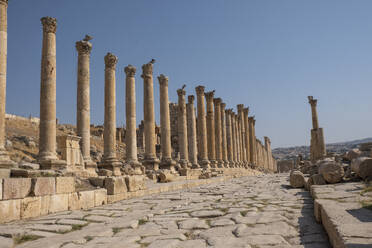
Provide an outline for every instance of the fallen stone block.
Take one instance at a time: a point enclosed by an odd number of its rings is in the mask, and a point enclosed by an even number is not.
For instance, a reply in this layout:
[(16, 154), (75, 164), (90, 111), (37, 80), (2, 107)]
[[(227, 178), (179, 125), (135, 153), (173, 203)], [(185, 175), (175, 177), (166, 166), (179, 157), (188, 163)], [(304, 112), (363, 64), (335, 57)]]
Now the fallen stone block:
[(163, 183), (175, 181), (173, 180), (175, 179), (173, 174), (169, 171), (167, 170), (163, 170), (165, 171), (160, 171), (158, 175), (159, 181), (159, 182)]
[(39, 196), (50, 195), (55, 194), (55, 186), (56, 188), (55, 178), (53, 177), (46, 177), (42, 178), (38, 177), (40, 178), (33, 178), (32, 181), (32, 187), (31, 194), (34, 196)]
[(107, 190), (105, 189), (96, 189), (98, 190), (94, 190), (94, 199), (95, 197), (94, 203), (95, 201), (94, 205), (97, 206), (106, 205), (107, 203)]
[(359, 169), (359, 176), (363, 179), (368, 179), (372, 180), (372, 159), (366, 159), (360, 164)]
[(60, 194), (69, 193), (75, 192), (75, 182), (74, 177), (56, 177), (56, 194)]
[(351, 162), (351, 170), (357, 174), (359, 177), (360, 164), (365, 160), (370, 158), (368, 157), (360, 157), (353, 159)]
[(299, 171), (292, 171), (290, 175), (290, 185), (294, 188), (303, 188), (305, 185), (305, 179), (303, 174)]
[(326, 184), (326, 182), (321, 174), (317, 174), (313, 175), (308, 179), (307, 184), (307, 186), (309, 190), (312, 185), (322, 185)]
[(340, 182), (342, 179), (344, 175), (344, 171), (342, 166), (339, 164), (333, 161), (328, 161), (330, 162), (325, 162), (320, 164), (318, 174), (321, 174), (327, 183), (331, 183), (331, 184)]
[(126, 185), (129, 192), (132, 192), (140, 190), (146, 189), (145, 183), (145, 179), (144, 176), (138, 175), (133, 175), (129, 176), (126, 176), (125, 179)]
[(20, 218), (20, 209), (21, 201), (20, 199), (16, 199), (14, 200), (6, 200), (0, 201), (0, 223), (3, 223), (15, 220), (19, 220)]
[(69, 198), (69, 194), (55, 194), (57, 195), (52, 195), (50, 196), (49, 209), (49, 213), (54, 213), (68, 210)]
[(107, 190), (107, 194), (110, 195), (114, 195), (126, 192), (128, 191), (127, 188), (124, 177), (109, 177), (105, 179), (104, 186)]
[(30, 194), (31, 188), (31, 178), (7, 178), (3, 179), (3, 200), (12, 199), (24, 198)]
[(21, 219), (31, 218), (40, 216), (41, 206), (41, 198), (39, 197), (28, 197), (21, 200), (21, 209), (20, 213)]
[(89, 181), (93, 186), (97, 187), (99, 187), (103, 188), (104, 186), (104, 181), (106, 177), (104, 176), (100, 176), (96, 177), (91, 177), (90, 176)]

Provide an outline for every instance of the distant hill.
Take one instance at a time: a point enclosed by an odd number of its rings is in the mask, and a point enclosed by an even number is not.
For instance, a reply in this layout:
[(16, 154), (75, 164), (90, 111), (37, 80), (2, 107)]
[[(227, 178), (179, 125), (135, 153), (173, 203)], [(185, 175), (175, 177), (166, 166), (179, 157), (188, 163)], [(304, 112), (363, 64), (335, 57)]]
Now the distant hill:
[[(308, 146), (294, 146), (296, 147), (279, 148), (275, 148), (272, 152), (274, 157), (279, 160), (294, 159), (299, 155), (297, 154), (302, 154), (304, 158), (309, 158), (310, 152), (310, 147)], [(350, 141), (344, 142), (332, 143), (326, 144), (327, 153), (328, 152), (340, 154), (341, 154), (349, 150), (354, 148), (358, 148), (359, 144), (364, 143), (372, 142), (372, 137), (368, 138), (367, 138)]]

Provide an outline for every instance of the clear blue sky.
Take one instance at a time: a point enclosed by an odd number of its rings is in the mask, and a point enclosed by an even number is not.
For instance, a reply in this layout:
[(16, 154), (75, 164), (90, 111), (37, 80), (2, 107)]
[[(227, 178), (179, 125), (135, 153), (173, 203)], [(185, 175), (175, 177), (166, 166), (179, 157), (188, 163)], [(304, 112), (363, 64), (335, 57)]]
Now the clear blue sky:
[(140, 76), (142, 65), (154, 58), (158, 61), (154, 67), (154, 87), (157, 119), (159, 120), (159, 85), (156, 78), (161, 72), (169, 77), (169, 96), (171, 101), (177, 101), (176, 89), (186, 83), (187, 94), (195, 94), (195, 86), (202, 84), (209, 90), (216, 89), (216, 96), (221, 97), (231, 108), (243, 102), (256, 117), (256, 137), (270, 136), (273, 147), (309, 144), (311, 124), (310, 106), (307, 102), (308, 94), (318, 98), (319, 125), (324, 128), (326, 142), (336, 142), (371, 136), (372, 128), (372, 0), (240, 0), (229, 1), (213, 0), (164, 0), (152, 1), (138, 0), (134, 1), (120, 0), (10, 0), (8, 11), (8, 57), (7, 112), (27, 116), (39, 116), (40, 67), (42, 32), (40, 17), (50, 16), (58, 18), (57, 39), (57, 116), (62, 123), (76, 123), (76, 94), (77, 54), (74, 43), (88, 34), (94, 36), (91, 60), (91, 123), (103, 124), (104, 110), (104, 55), (108, 52), (114, 53), (119, 59), (117, 70), (117, 125), (125, 124), (125, 89), (123, 68), (129, 64), (136, 65), (137, 121), (143, 118), (143, 83)]

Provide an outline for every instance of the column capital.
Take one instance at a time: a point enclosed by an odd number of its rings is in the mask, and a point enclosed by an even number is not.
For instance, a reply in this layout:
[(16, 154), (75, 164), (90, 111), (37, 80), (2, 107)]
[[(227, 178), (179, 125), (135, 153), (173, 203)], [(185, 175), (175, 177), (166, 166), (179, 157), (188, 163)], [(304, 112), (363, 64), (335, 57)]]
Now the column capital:
[(197, 95), (204, 95), (204, 93), (205, 87), (200, 85), (195, 88)]
[(238, 104), (237, 106), (238, 112), (239, 112), (243, 111), (244, 105), (245, 104)]
[(247, 107), (243, 109), (244, 115), (245, 113), (248, 117), (249, 110), (249, 107)]
[(255, 116), (251, 116), (249, 117), (248, 118), (249, 122), (252, 122), (254, 126), (256, 121), (255, 118)]
[(226, 109), (225, 112), (227, 115), (231, 115), (232, 113), (232, 109)]
[(179, 90), (178, 88), (177, 93), (179, 97), (181, 96), (185, 96), (186, 95), (186, 91), (182, 88), (180, 89)]
[(133, 66), (129, 64), (129, 65), (124, 68), (124, 72), (125, 72), (127, 77), (134, 77), (136, 72), (136, 67)]
[(2, 4), (8, 6), (8, 0), (0, 0), (0, 4)]
[(194, 104), (195, 96), (193, 95), (188, 95), (188, 103), (193, 105)]
[(77, 41), (76, 44), (76, 48), (79, 54), (84, 55), (90, 55), (92, 49), (92, 45), (89, 41), (83, 40), (79, 41)]
[(158, 75), (158, 79), (160, 86), (168, 86), (168, 82), (169, 78), (166, 76), (162, 74), (161, 73), (159, 77)]
[(225, 109), (226, 105), (226, 103), (222, 102), (221, 103), (221, 109)]
[(43, 26), (43, 31), (47, 33), (56, 33), (57, 25), (57, 19), (52, 17), (42, 17), (41, 20), (41, 22)]
[(105, 57), (104, 58), (106, 68), (114, 70), (116, 69), (116, 65), (118, 61), (118, 58), (114, 55), (111, 53), (107, 53)]
[(141, 76), (143, 78), (148, 77), (152, 77), (153, 73), (153, 65), (155, 62), (155, 60), (154, 59), (149, 62), (149, 63), (142, 65), (142, 70), (143, 72)]
[(313, 96), (308, 96), (309, 104), (313, 107), (315, 107), (317, 104), (317, 99), (314, 99)]
[(209, 101), (213, 101), (215, 91), (213, 90), (214, 91), (205, 92), (205, 96), (208, 102)]
[(213, 100), (215, 105), (219, 105), (218, 104), (220, 105), (222, 103), (222, 99), (220, 98), (214, 98)]

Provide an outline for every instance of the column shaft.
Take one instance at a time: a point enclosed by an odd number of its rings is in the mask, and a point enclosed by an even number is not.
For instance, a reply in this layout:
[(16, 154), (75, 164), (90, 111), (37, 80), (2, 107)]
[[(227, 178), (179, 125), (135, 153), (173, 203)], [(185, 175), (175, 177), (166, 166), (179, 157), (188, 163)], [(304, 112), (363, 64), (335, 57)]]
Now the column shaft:
[(214, 118), (215, 118), (214, 114), (213, 99), (214, 95), (214, 91), (210, 91), (205, 93), (207, 104), (207, 122), (208, 150), (208, 157), (212, 167), (214, 168), (217, 166), (216, 163), (215, 142), (215, 125)]
[(221, 119), (222, 137), (222, 156), (224, 163), (224, 167), (228, 167), (228, 156), (227, 139), (226, 124), (226, 120), (225, 109), (226, 105), (225, 103), (221, 103)]
[(250, 150), (249, 133), (249, 123), (248, 118), (249, 108), (244, 108), (243, 112), (243, 116), (245, 132), (244, 136), (246, 149), (246, 160), (247, 164), (251, 163), (250, 158)]
[(231, 112), (231, 119), (232, 137), (232, 143), (233, 159), (234, 167), (237, 167), (238, 163), (237, 165), (238, 160), (237, 153), (237, 147), (236, 130), (236, 121), (234, 112)]
[(190, 166), (188, 158), (187, 136), (187, 130), (186, 109), (186, 103), (185, 96), (186, 92), (183, 88), (177, 90), (178, 98), (178, 130), (179, 142), (180, 160), (179, 162), (183, 168), (186, 168)]
[(199, 156), (200, 165), (204, 168), (209, 168), (210, 161), (208, 159), (207, 135), (206, 115), (205, 114), (205, 101), (204, 86), (198, 86), (194, 89), (196, 90), (197, 98), (197, 110), (198, 120), (197, 124), (198, 126), (197, 130), (198, 136), (198, 145), (199, 149), (198, 150), (200, 151)]
[(194, 95), (189, 95), (188, 97), (187, 112), (187, 122), (188, 130), (187, 128), (188, 138), (188, 142), (189, 160), (192, 165), (192, 168), (198, 168), (200, 167), (197, 160), (197, 144), (196, 123), (195, 112), (194, 103), (194, 99), (195, 99)]
[(229, 109), (225, 111), (226, 121), (226, 127), (227, 153), (229, 165), (229, 167), (233, 167), (234, 160), (233, 149), (233, 141), (232, 126), (231, 109)]
[(222, 145), (222, 132), (221, 113), (221, 102), (222, 102), (221, 98), (215, 98), (214, 101), (214, 110), (215, 116), (214, 114), (215, 132), (215, 148), (217, 164), (218, 167), (221, 168), (223, 167)]

